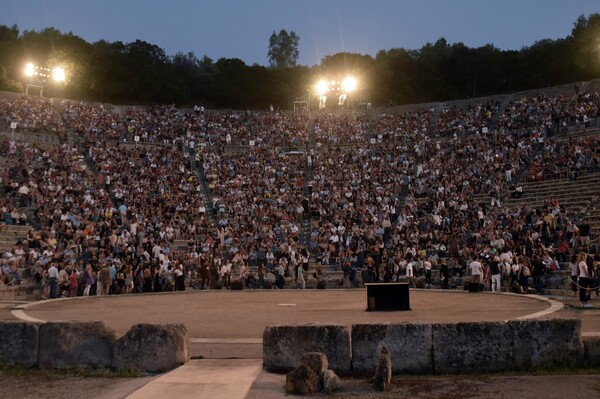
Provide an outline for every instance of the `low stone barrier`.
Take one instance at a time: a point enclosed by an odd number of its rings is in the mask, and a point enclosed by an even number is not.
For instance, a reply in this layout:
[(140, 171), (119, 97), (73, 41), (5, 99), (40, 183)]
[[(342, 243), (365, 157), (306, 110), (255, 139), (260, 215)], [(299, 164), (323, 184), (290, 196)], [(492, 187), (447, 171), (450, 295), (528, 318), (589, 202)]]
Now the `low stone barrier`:
[(551, 319), (549, 320), (535, 320), (511, 321), (507, 323), (512, 332), (512, 344), (514, 369), (565, 367), (581, 366), (584, 361), (584, 349), (581, 334), (581, 321), (576, 319)]
[(41, 325), (39, 331), (39, 368), (62, 369), (75, 368), (80, 366), (97, 367), (112, 367), (113, 343), (116, 337), (115, 332), (105, 326), (103, 322), (48, 322)]
[(187, 362), (190, 358), (187, 330), (183, 324), (168, 324), (164, 325), (142, 324), (134, 325), (127, 334), (117, 340), (116, 333), (101, 322), (48, 322), (43, 324), (20, 321), (0, 321), (0, 364), (6, 364), (49, 369), (65, 369), (81, 367), (127, 369), (148, 372), (161, 372), (169, 370)]
[(149, 324), (136, 324), (126, 334), (115, 342), (114, 347), (113, 367), (120, 369), (138, 370), (150, 372), (163, 372), (174, 368), (186, 363), (190, 358), (187, 330), (183, 324), (165, 324), (161, 325)]
[(350, 371), (351, 365), (351, 354), (350, 331), (347, 326), (337, 325), (315, 325), (294, 326), (290, 325), (266, 327), (263, 336), (263, 366), (270, 371), (290, 371), (298, 366), (298, 359), (307, 352), (322, 352), (328, 357), (329, 367), (337, 373), (346, 373)]
[(451, 373), (485, 372), (509, 370), (512, 366), (511, 333), (509, 326), (502, 322), (482, 322), (478, 323), (432, 324), (432, 351), (433, 361), (432, 366), (433, 372), (442, 374)]
[(357, 324), (352, 326), (351, 333), (345, 326), (326, 326), (318, 325), (266, 327), (263, 337), (263, 366), (270, 371), (289, 371), (298, 365), (298, 359), (302, 354), (313, 351), (326, 352), (331, 368), (340, 373), (354, 372), (369, 373), (375, 369), (380, 348), (385, 347), (391, 352), (393, 372), (398, 373), (452, 373), (497, 372), (513, 370), (548, 369), (555, 367), (590, 367), (600, 364), (600, 339), (587, 340), (585, 347), (581, 337), (581, 321), (576, 319), (550, 319), (501, 322), (447, 323), (427, 324)]
[(594, 337), (592, 338), (588, 338), (583, 341), (584, 345), (585, 361), (585, 365), (589, 367), (600, 367), (600, 337)]
[(17, 365), (25, 367), (33, 367), (37, 365), (38, 359), (38, 350), (39, 324), (20, 321), (0, 321), (0, 362), (13, 365)]
[(412, 324), (387, 324), (357, 324), (352, 326), (352, 371), (360, 373), (365, 372), (371, 373), (377, 367), (380, 348), (385, 346), (389, 351), (393, 360), (392, 365), (394, 373), (432, 373), (432, 336), (431, 325), (422, 323)]

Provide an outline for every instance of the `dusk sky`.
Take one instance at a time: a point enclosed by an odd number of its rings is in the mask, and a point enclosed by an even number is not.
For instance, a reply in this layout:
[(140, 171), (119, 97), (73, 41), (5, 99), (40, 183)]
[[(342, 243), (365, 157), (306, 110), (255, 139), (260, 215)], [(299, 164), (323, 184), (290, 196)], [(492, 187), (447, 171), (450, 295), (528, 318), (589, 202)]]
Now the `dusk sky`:
[(92, 43), (99, 40), (130, 42), (140, 39), (159, 46), (170, 56), (180, 52), (194, 52), (199, 58), (206, 55), (215, 60), (222, 57), (239, 58), (248, 64), (268, 65), (268, 39), (272, 32), (282, 29), (296, 32), (300, 38), (298, 64), (311, 66), (319, 64), (322, 57), (344, 51), (375, 56), (378, 51), (395, 48), (416, 49), (443, 36), (449, 43), (462, 42), (471, 48), (491, 43), (501, 49), (518, 49), (532, 44), (537, 40), (563, 38), (570, 34), (574, 22), (579, 15), (600, 12), (600, 0), (343, 0), (195, 0), (0, 0), (0, 24), (11, 26), (15, 23), (20, 30), (41, 30), (47, 27), (54, 27), (64, 33), (71, 32)]

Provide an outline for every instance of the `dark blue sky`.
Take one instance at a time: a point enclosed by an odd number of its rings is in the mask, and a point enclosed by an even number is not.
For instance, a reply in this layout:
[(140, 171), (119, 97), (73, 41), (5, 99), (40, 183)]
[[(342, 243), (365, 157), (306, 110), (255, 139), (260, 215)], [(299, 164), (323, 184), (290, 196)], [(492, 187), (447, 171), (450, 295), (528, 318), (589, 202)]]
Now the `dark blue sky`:
[(240, 58), (248, 64), (268, 65), (267, 50), (269, 36), (273, 30), (294, 30), (300, 37), (299, 64), (312, 66), (319, 63), (322, 57), (344, 51), (374, 55), (380, 50), (395, 48), (416, 49), (443, 36), (449, 43), (462, 42), (471, 48), (491, 43), (501, 49), (519, 49), (543, 38), (555, 39), (565, 37), (570, 33), (574, 22), (579, 15), (600, 12), (600, 0), (343, 0), (195, 0), (0, 0), (0, 24), (9, 25), (17, 24), (20, 30), (40, 30), (46, 27), (54, 27), (64, 32), (72, 32), (90, 42), (101, 40), (130, 42), (139, 39), (161, 46), (168, 55), (192, 51), (199, 57), (206, 55), (216, 60), (221, 57)]

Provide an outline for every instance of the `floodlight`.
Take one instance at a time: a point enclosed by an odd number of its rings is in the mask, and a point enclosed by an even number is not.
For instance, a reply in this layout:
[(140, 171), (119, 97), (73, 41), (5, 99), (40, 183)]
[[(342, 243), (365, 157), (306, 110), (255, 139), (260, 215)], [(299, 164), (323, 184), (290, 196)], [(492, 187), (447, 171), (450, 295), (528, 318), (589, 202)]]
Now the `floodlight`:
[(318, 82), (316, 86), (316, 91), (319, 96), (323, 96), (329, 89), (328, 82), (322, 80)]
[(35, 68), (33, 64), (32, 63), (28, 63), (27, 65), (26, 63), (24, 74), (29, 77), (34, 75), (35, 71)]
[(357, 89), (357, 82), (356, 78), (352, 77), (347, 77), (343, 80), (342, 85), (342, 87), (343, 91), (347, 92), (351, 92)]
[(65, 72), (63, 68), (61, 67), (55, 67), (52, 71), (52, 77), (55, 81), (60, 82), (66, 81), (65, 80)]

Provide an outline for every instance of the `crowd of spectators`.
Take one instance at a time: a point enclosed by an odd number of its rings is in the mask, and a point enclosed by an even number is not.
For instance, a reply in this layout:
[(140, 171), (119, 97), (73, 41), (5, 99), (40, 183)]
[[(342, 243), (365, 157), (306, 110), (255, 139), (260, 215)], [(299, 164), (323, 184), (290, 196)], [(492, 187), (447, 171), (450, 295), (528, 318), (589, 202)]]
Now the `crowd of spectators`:
[[(551, 136), (574, 125), (584, 129), (598, 118), (599, 93), (576, 93), (571, 96), (529, 96), (503, 104), (494, 101), (382, 114), (364, 112), (318, 113), (313, 119), (306, 113), (208, 111), (198, 108), (188, 112), (171, 105), (126, 108), (122, 114), (110, 106), (27, 98), (0, 101), (0, 124), (4, 128), (17, 121), (23, 131), (69, 132), (83, 139), (73, 143), (37, 145), (3, 139), (1, 217), (5, 224), (25, 224), (28, 219), (40, 225), (27, 238), (2, 256), (2, 277), (18, 281), (28, 276), (49, 287), (47, 296), (139, 292), (228, 286), (232, 276), (251, 286), (282, 285), (278, 277), (289, 276), (303, 282), (312, 255), (320, 273), (321, 267), (343, 270), (348, 285), (371, 281), (393, 281), (401, 275), (431, 275), (431, 268), (449, 269), (448, 276), (465, 274), (473, 257), (485, 259), (488, 267), (496, 257), (510, 264), (513, 276), (537, 259), (554, 268), (584, 242), (568, 211), (551, 201), (540, 209), (502, 207), (500, 199), (519, 173), (526, 171), (533, 178), (560, 177), (564, 170), (598, 172), (598, 138), (593, 136), (558, 142)], [(483, 204), (474, 199), (481, 193), (491, 193), (492, 202)]]

